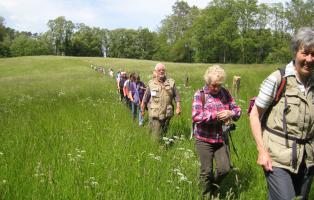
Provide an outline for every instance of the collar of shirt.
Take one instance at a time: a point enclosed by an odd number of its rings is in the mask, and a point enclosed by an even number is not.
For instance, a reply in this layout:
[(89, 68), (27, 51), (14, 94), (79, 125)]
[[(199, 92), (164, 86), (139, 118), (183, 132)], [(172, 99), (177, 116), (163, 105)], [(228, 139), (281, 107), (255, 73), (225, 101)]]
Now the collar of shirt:
[(286, 65), (285, 73), (285, 77), (292, 76), (294, 76), (295, 77), (298, 84), (298, 88), (304, 95), (306, 90), (306, 89), (302, 82), (300, 82), (296, 76), (296, 72), (294, 63), (296, 62), (294, 60), (292, 61)]
[(295, 70), (294, 61), (292, 61), (286, 65), (285, 72), (285, 77), (290, 76), (296, 76)]

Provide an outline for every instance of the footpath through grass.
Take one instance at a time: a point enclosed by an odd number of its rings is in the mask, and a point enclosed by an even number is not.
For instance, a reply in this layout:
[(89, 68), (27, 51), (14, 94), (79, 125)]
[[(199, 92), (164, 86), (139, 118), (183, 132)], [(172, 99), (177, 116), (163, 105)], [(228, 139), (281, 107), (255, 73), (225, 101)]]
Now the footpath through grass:
[[(209, 64), (188, 64), (166, 63), (168, 75), (175, 79), (181, 93), (183, 114), (173, 118), (167, 137), (176, 137), (174, 144), (169, 147), (156, 143), (149, 134), (147, 126), (141, 127), (131, 121), (131, 112), (119, 101), (114, 79), (94, 71), (90, 68), (91, 64), (104, 66), (106, 70), (110, 68), (138, 72), (145, 84), (149, 79), (156, 62), (139, 60), (92, 58), (58, 57), (47, 56), (43, 57), (27, 57), (0, 59), (0, 199), (195, 199), (199, 199), (198, 177), (199, 163), (194, 147), (194, 140), (189, 140), (191, 121), (191, 102), (194, 92), (203, 85), (203, 75)], [(241, 88), (237, 101), (243, 110), (243, 116), (237, 124), (237, 129), (232, 134), (233, 140), (240, 156), (238, 159), (232, 150), (232, 163), (237, 169), (228, 176), (220, 189), (220, 195), (215, 199), (266, 199), (266, 185), (261, 168), (256, 165), (256, 148), (250, 132), (246, 110), (249, 98), (257, 94), (260, 82), (277, 66), (249, 65), (223, 65), (228, 73), (227, 88), (231, 83), (232, 76), (236, 74), (241, 76)], [(185, 88), (182, 83), (188, 74), (190, 87)], [(313, 189), (310, 199), (314, 198)]]

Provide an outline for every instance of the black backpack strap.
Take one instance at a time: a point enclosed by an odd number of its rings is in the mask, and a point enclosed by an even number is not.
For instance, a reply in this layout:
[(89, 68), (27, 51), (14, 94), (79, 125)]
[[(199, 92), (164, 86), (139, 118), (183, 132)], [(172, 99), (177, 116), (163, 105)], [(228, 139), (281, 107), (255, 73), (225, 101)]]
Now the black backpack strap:
[(297, 166), (297, 144), (301, 144), (304, 145), (308, 143), (309, 144), (311, 143), (309, 142), (313, 139), (314, 135), (312, 133), (311, 136), (308, 138), (304, 138), (304, 139), (296, 137), (296, 136), (286, 134), (286, 132), (281, 132), (271, 129), (270, 128), (266, 126), (265, 129), (269, 132), (275, 135), (286, 139), (286, 144), (288, 139), (289, 140), (293, 141), (292, 146), (292, 150), (291, 154), (292, 160), (292, 166), (295, 170)]
[(202, 103), (202, 109), (204, 109), (205, 101), (205, 95), (204, 90), (200, 90), (201, 99)]

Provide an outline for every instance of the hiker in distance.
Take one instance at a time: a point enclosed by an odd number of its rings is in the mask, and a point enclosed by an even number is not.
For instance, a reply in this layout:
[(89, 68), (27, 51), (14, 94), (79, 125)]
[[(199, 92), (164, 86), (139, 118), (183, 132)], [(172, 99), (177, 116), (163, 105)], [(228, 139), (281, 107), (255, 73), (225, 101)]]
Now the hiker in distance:
[(150, 101), (148, 109), (149, 120), (149, 124), (150, 130), (156, 138), (157, 140), (161, 140), (168, 128), (170, 120), (174, 114), (174, 110), (173, 101), (177, 102), (176, 103), (176, 113), (178, 116), (181, 112), (180, 98), (179, 93), (176, 87), (175, 82), (173, 79), (166, 77), (166, 67), (162, 63), (158, 63), (155, 67), (156, 77), (149, 81), (143, 98), (141, 111), (143, 116), (144, 114), (145, 108)]
[[(229, 172), (231, 167), (229, 151), (226, 141), (227, 139), (224, 134), (223, 127), (231, 125), (232, 121), (235, 121), (239, 119), (241, 114), (241, 109), (235, 102), (231, 94), (222, 86), (226, 78), (226, 74), (223, 68), (218, 65), (213, 65), (207, 69), (204, 75), (205, 86), (194, 94), (192, 105), (192, 120), (194, 125), (193, 131), (195, 139), (195, 146), (201, 163), (199, 176), (201, 185), (203, 189), (202, 195), (205, 197), (210, 195), (215, 192), (222, 179)], [(216, 173), (213, 169), (213, 162), (215, 160)]]
[[(279, 70), (275, 71), (266, 78), (262, 84), (254, 105), (250, 114), (250, 121), (252, 132), (257, 146), (258, 154), (257, 163), (263, 167), (268, 187), (268, 199), (273, 200), (290, 200), (295, 198), (306, 199), (309, 193), (312, 181), (314, 170), (314, 87), (314, 28), (300, 28), (293, 37), (291, 45), (294, 57), (292, 61), (287, 66), (286, 64), (283, 79)], [(283, 89), (278, 85), (285, 85), (278, 100), (275, 100), (276, 92)]]

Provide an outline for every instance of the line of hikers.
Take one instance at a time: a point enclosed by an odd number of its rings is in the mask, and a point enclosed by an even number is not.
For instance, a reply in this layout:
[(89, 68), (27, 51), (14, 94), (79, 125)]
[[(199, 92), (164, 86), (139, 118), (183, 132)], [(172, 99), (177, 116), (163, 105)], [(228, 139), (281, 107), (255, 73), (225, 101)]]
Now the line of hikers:
[[(268, 199), (275, 200), (308, 199), (314, 174), (314, 29), (306, 27), (298, 30), (292, 39), (292, 49), (294, 57), (282, 70), (277, 70), (268, 76), (263, 82), (250, 114), (251, 131), (255, 140), (258, 153), (257, 163), (263, 167), (268, 188)], [(226, 79), (226, 72), (220, 65), (211, 65), (204, 74), (204, 86), (195, 92), (192, 103), (193, 135), (195, 139), (195, 146), (200, 162), (200, 184), (203, 189), (201, 198), (209, 198), (216, 193), (222, 180), (231, 170), (230, 156), (227, 133), (234, 128), (233, 123), (241, 117), (241, 110), (228, 90), (222, 86)], [(147, 86), (143, 85), (136, 87), (140, 77), (134, 74), (127, 78), (126, 74), (120, 73), (119, 83), (117, 84), (122, 98), (132, 110), (133, 116), (136, 107), (139, 114), (139, 118), (144, 116), (146, 106), (148, 108), (149, 124), (150, 130), (156, 138), (162, 138), (166, 132), (174, 112), (178, 115), (181, 113), (180, 96), (174, 80), (166, 76), (166, 68), (161, 62), (155, 66), (154, 72), (156, 76), (149, 81)], [(134, 92), (132, 87), (124, 88), (126, 81), (133, 83)]]
[(137, 117), (138, 119), (139, 126), (143, 126), (143, 122), (144, 120), (141, 109), (141, 105), (145, 91), (146, 91), (146, 85), (141, 81), (140, 76), (139, 74), (133, 73), (132, 73), (128, 76), (126, 72), (119, 70), (116, 74), (116, 81), (118, 93), (120, 94), (120, 101), (125, 103), (130, 110), (131, 110), (132, 114), (133, 121), (137, 121), (136, 120)]

